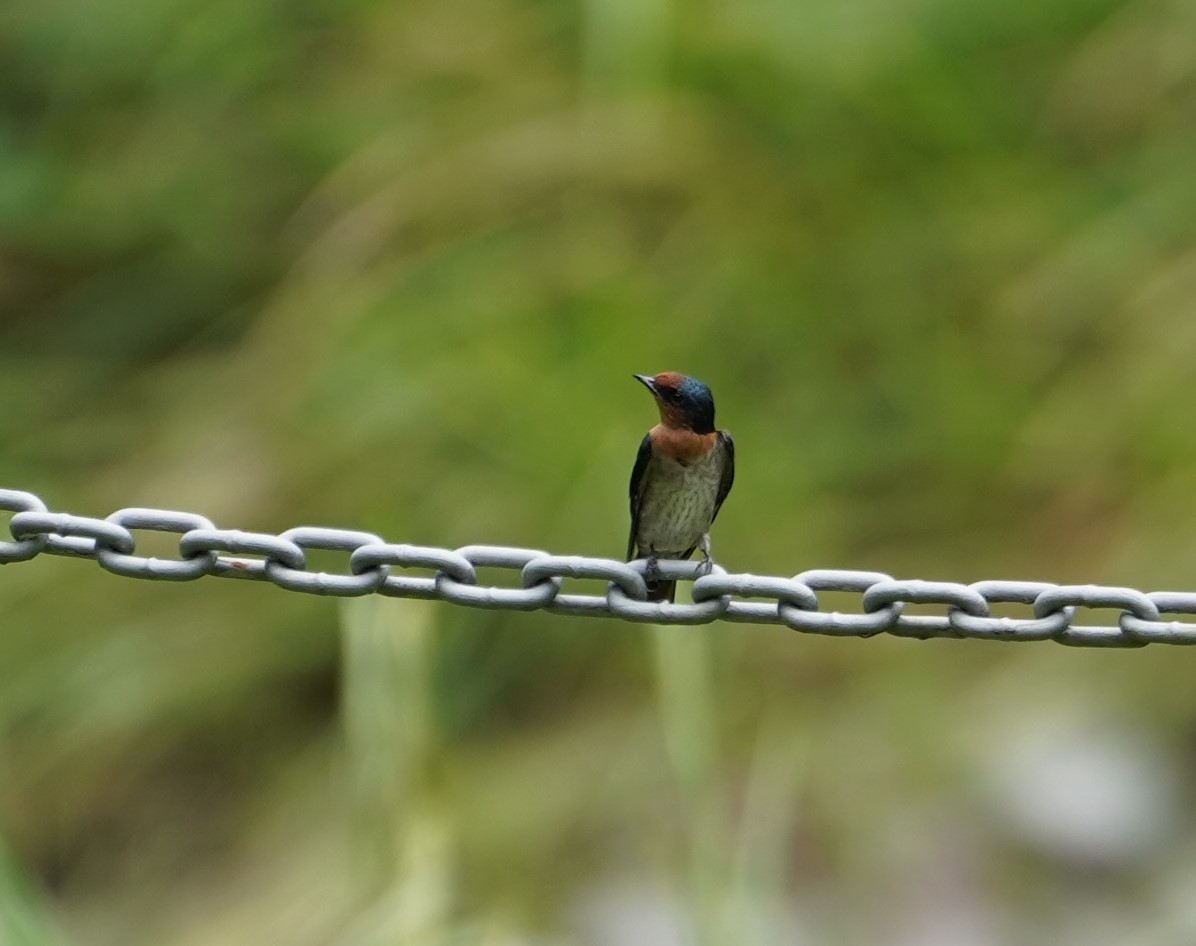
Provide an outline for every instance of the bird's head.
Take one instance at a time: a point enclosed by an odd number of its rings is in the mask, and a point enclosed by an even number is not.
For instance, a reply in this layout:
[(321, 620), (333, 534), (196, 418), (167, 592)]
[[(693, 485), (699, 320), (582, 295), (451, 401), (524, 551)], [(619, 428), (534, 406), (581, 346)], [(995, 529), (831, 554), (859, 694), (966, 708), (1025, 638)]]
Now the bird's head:
[(659, 408), (661, 421), (666, 427), (688, 430), (702, 434), (714, 432), (715, 408), (712, 392), (705, 384), (694, 378), (675, 372), (663, 372), (654, 376), (634, 375), (653, 395)]

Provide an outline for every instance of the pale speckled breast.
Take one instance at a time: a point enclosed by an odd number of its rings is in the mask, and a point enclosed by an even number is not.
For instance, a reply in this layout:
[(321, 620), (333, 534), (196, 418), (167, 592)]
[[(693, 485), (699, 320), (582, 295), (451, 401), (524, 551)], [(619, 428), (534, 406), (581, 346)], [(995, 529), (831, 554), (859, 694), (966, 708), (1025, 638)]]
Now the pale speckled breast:
[(678, 557), (698, 544), (709, 529), (726, 456), (720, 442), (706, 454), (686, 464), (654, 453), (646, 472), (644, 491), (642, 495), (636, 543), (643, 555), (651, 549), (660, 557)]

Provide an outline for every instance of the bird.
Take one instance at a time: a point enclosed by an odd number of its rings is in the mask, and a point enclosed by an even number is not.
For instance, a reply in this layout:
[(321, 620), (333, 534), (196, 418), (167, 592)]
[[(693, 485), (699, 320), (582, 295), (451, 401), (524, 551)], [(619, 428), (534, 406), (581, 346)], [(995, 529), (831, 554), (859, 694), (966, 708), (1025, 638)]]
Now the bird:
[(696, 379), (671, 370), (653, 375), (632, 375), (654, 395), (661, 419), (642, 439), (630, 478), (629, 491), (631, 523), (626, 560), (646, 559), (648, 563), (648, 601), (674, 601), (676, 581), (651, 577), (659, 559), (687, 559), (700, 548), (706, 569), (711, 566), (710, 528), (733, 485), (735, 470), (734, 442), (729, 432), (715, 428), (715, 404), (709, 386)]

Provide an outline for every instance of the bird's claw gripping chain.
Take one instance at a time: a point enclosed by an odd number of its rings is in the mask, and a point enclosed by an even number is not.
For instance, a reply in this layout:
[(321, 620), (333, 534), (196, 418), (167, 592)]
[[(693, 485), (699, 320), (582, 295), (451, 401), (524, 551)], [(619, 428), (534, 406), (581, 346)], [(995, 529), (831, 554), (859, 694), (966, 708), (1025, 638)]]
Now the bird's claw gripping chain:
[[(732, 574), (713, 562), (664, 560), (624, 562), (608, 558), (552, 555), (539, 550), (475, 544), (454, 550), (388, 542), (369, 532), (299, 526), (276, 535), (220, 528), (195, 513), (141, 508), (122, 509), (102, 519), (51, 512), (37, 495), (0, 489), (0, 509), (13, 513), (8, 525), (13, 540), (0, 542), (0, 564), (26, 561), (45, 554), (95, 559), (102, 568), (122, 576), (169, 581), (191, 581), (207, 576), (263, 581), (290, 591), (340, 597), (376, 594), (389, 597), (436, 599), (470, 607), (499, 610), (544, 610), (564, 615), (610, 617), (655, 624), (702, 624), (714, 621), (783, 625), (802, 632), (845, 637), (971, 638), (1013, 641), (1051, 640), (1077, 646), (1133, 647), (1151, 643), (1196, 644), (1196, 623), (1162, 619), (1162, 615), (1196, 615), (1196, 592), (1143, 592), (1127, 588), (1020, 581), (981, 581), (970, 584), (897, 579), (879, 572), (813, 569), (788, 577)], [(136, 531), (178, 534), (178, 557), (160, 559), (137, 554)], [(692, 603), (648, 602), (645, 578), (690, 582)], [(307, 548), (347, 553), (347, 569), (340, 573), (308, 569)], [(823, 611), (820, 592), (859, 594), (858, 612)], [(1116, 625), (1083, 625), (1074, 620), (1083, 607), (1119, 610)], [(516, 573), (507, 585), (487, 585), (478, 580), (478, 567)], [(566, 583), (580, 579), (606, 583), (603, 593), (570, 592)], [(1029, 609), (1025, 617), (994, 616), (992, 604), (1017, 604)], [(908, 605), (934, 608), (942, 613), (906, 614)]]

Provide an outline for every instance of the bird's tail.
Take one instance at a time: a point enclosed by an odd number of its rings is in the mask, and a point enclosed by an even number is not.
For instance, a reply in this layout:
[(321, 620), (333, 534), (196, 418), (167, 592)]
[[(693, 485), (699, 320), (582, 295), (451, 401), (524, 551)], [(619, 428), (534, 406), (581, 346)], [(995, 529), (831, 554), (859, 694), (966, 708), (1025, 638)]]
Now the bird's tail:
[(657, 580), (646, 582), (647, 588), (647, 600), (657, 602), (665, 601), (671, 603), (675, 602), (676, 584), (676, 580)]

